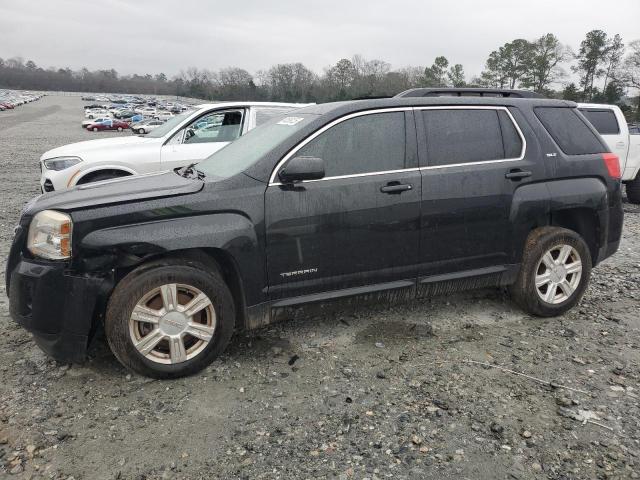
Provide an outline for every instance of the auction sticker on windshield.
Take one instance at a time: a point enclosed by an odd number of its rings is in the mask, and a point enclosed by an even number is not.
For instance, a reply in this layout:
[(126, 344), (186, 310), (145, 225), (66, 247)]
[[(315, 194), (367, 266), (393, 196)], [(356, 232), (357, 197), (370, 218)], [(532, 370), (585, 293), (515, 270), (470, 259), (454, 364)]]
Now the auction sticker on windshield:
[(285, 125), (292, 126), (304, 120), (304, 118), (302, 117), (287, 117), (276, 123), (280, 125)]

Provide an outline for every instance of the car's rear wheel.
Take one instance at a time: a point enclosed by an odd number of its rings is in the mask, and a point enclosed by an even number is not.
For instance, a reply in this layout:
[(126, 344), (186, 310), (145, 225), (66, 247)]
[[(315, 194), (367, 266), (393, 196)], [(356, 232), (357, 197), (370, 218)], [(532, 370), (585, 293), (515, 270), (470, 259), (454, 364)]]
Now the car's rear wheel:
[(143, 128), (139, 128), (141, 129), (138, 129), (138, 133), (140, 134), (144, 134), (146, 133), (144, 129)]
[(510, 288), (513, 298), (527, 312), (534, 315), (546, 317), (561, 315), (577, 304), (582, 297), (588, 285), (592, 265), (590, 251), (582, 237), (573, 231), (556, 227), (545, 227), (534, 230), (526, 240), (521, 268), (517, 280)]
[(235, 322), (234, 303), (230, 292), (219, 273), (204, 265), (190, 260), (173, 259), (160, 261), (141, 267), (129, 274), (119, 283), (109, 301), (105, 319), (105, 331), (110, 348), (121, 363), (135, 372), (155, 378), (174, 378), (192, 374), (204, 368), (223, 352), (231, 339)]
[(123, 130), (123, 128), (121, 127), (119, 127), (117, 128), (118, 132), (122, 132)]
[(636, 204), (640, 204), (640, 173), (636, 178), (629, 182), (626, 182), (626, 190), (627, 198), (630, 203)]

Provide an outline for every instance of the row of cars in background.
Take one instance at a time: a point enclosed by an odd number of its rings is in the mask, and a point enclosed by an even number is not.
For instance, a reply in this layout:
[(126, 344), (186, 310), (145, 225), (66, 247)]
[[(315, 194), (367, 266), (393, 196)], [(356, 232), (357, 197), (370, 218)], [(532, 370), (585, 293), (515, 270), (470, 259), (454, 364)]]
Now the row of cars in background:
[(92, 103), (84, 106), (85, 118), (81, 123), (82, 128), (95, 132), (112, 130), (121, 131), (129, 129), (138, 134), (146, 134), (158, 127), (171, 118), (188, 110), (193, 107), (177, 102), (159, 100), (155, 98), (129, 97), (85, 97), (81, 97), (85, 101), (93, 100), (94, 102), (107, 100), (111, 103)]
[(12, 110), (22, 105), (38, 100), (44, 96), (44, 94), (37, 92), (6, 90), (0, 90), (0, 112), (8, 110)]

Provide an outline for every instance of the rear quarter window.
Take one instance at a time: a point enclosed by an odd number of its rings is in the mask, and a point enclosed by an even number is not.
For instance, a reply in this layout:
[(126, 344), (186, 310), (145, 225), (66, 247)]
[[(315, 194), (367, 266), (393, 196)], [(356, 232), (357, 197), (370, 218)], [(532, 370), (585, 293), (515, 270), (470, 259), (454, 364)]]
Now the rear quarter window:
[(608, 151), (598, 137), (578, 114), (576, 108), (560, 107), (536, 107), (535, 112), (537, 117), (556, 143), (563, 153), (570, 155), (582, 155), (604, 153)]
[(580, 109), (581, 113), (585, 116), (601, 135), (616, 135), (620, 133), (620, 129), (614, 111), (607, 109), (586, 109)]

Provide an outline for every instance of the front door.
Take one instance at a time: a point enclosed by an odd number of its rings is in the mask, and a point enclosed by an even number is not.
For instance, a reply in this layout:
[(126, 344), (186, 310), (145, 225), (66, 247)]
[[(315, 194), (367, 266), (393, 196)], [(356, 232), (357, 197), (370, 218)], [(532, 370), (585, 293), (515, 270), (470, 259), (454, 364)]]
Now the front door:
[(167, 170), (199, 162), (203, 160), (240, 136), (244, 118), (244, 109), (235, 109), (212, 112), (198, 118), (172, 136), (161, 149), (161, 156), (162, 168)]
[[(275, 299), (373, 285), (381, 287), (413, 282), (416, 276), (415, 263), (418, 255), (421, 181), (415, 150), (415, 129), (411, 111), (369, 112), (339, 121), (307, 142), (290, 156), (311, 156), (323, 158), (325, 165), (325, 178), (286, 185), (276, 182), (268, 187), (265, 195), (267, 250), (267, 266), (270, 298)], [(413, 142), (407, 133), (413, 131)]]

